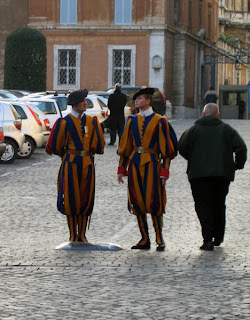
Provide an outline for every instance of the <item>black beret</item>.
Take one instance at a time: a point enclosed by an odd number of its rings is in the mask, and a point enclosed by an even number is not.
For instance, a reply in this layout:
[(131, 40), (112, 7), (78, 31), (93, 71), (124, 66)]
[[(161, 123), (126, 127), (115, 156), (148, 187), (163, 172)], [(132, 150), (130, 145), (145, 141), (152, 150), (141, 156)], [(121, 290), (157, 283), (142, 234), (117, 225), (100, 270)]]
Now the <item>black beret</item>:
[(153, 88), (147, 87), (143, 87), (133, 96), (133, 100), (136, 100), (137, 97), (144, 94), (151, 95), (153, 95), (155, 91), (155, 89)]
[(84, 90), (78, 90), (74, 91), (68, 96), (67, 103), (69, 105), (75, 105), (79, 103), (84, 100), (87, 96), (88, 94), (88, 90), (86, 89), (82, 89)]

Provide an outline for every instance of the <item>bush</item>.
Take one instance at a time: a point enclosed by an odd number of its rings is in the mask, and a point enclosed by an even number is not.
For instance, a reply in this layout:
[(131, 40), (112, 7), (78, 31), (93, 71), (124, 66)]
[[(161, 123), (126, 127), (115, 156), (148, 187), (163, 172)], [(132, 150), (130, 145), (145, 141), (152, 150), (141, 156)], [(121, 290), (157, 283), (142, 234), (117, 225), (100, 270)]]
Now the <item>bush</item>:
[(42, 33), (37, 30), (27, 27), (22, 27), (10, 33), (6, 39), (4, 74), (4, 89), (11, 89), (28, 90), (33, 92), (42, 91), (46, 91), (46, 69), (47, 65), (46, 48), (46, 40)]

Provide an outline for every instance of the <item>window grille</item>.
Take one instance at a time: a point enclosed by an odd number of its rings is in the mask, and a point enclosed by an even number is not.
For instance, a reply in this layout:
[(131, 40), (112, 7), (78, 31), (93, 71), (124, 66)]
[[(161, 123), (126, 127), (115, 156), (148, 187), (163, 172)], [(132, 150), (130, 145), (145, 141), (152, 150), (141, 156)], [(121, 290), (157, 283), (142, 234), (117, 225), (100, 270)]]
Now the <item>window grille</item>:
[(115, 0), (115, 24), (122, 25), (130, 25), (132, 22), (132, 0)]
[(60, 24), (70, 25), (77, 24), (77, 0), (60, 0)]
[(131, 50), (113, 50), (113, 78), (112, 82), (113, 86), (116, 83), (120, 83), (123, 85), (131, 85)]
[(58, 51), (58, 56), (59, 60), (58, 67), (59, 68), (58, 73), (59, 71), (58, 84), (61, 85), (75, 85), (76, 83), (76, 50), (68, 50), (63, 49)]

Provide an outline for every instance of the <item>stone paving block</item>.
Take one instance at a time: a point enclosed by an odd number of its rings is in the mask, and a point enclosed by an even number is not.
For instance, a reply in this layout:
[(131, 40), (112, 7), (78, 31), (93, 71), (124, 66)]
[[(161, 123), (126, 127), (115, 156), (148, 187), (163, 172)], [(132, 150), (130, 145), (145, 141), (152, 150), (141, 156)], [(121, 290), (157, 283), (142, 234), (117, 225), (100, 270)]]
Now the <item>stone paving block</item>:
[[(156, 252), (154, 229), (149, 218), (149, 230), (152, 246), (148, 252), (137, 252), (130, 250), (131, 245), (137, 242), (140, 237), (135, 217), (127, 212), (127, 189), (125, 185), (120, 186), (116, 180), (116, 171), (118, 160), (116, 149), (106, 146), (104, 156), (95, 156), (96, 168), (96, 200), (90, 228), (87, 232), (87, 237), (92, 243), (109, 242), (114, 237), (116, 243), (126, 249), (121, 252), (66, 252), (54, 250), (56, 246), (68, 240), (66, 218), (56, 211), (56, 181), (60, 161), (56, 156), (50, 157), (44, 153), (44, 149), (38, 149), (32, 157), (26, 161), (19, 159), (9, 166), (0, 166), (1, 200), (0, 215), (1, 222), (0, 245), (0, 270), (1, 274), (0, 291), (0, 319), (91, 319), (165, 319), (170, 320), (181, 319), (249, 319), (250, 258), (249, 215), (249, 188), (250, 166), (248, 161), (243, 171), (237, 172), (235, 182), (231, 183), (227, 203), (227, 221), (225, 242), (212, 252), (202, 252), (198, 249), (202, 241), (199, 223), (195, 213), (192, 196), (186, 174), (186, 161), (179, 156), (171, 163), (170, 177), (167, 183), (167, 203), (163, 226), (166, 248), (165, 252)], [(227, 120), (242, 134), (250, 150), (250, 129), (248, 121)], [(194, 122), (191, 120), (179, 120), (171, 122), (178, 136)], [(30, 169), (19, 170), (22, 165)], [(106, 133), (105, 137), (108, 142), (110, 138)], [(40, 162), (35, 167), (31, 164)], [(8, 176), (1, 175), (9, 172)]]

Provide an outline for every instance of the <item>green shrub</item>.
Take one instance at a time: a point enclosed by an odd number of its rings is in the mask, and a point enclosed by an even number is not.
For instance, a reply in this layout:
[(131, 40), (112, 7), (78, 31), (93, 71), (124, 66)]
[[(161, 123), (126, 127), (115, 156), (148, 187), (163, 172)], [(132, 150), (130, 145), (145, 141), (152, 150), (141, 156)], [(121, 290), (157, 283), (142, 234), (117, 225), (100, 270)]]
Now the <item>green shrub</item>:
[(22, 27), (10, 33), (6, 39), (4, 74), (4, 89), (16, 89), (29, 90), (33, 92), (42, 91), (46, 91), (46, 69), (47, 65), (46, 44), (46, 40), (42, 33), (37, 30), (27, 27)]

